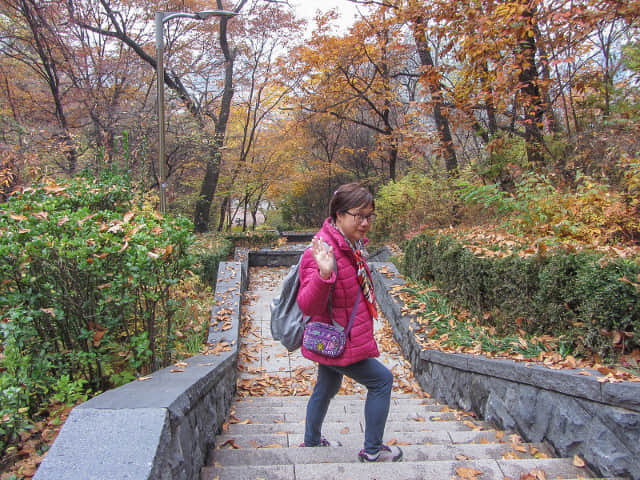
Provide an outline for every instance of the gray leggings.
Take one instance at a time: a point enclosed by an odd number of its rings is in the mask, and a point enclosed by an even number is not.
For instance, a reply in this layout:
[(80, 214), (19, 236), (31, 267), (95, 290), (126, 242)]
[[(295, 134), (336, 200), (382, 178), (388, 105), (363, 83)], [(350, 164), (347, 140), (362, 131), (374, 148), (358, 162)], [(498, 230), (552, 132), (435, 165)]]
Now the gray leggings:
[(376, 359), (370, 358), (344, 367), (319, 364), (317, 381), (307, 406), (305, 437), (305, 445), (310, 447), (319, 445), (321, 440), (321, 428), (331, 400), (337, 393), (341, 386), (343, 375), (347, 376), (366, 387), (368, 392), (365, 404), (365, 435), (364, 450), (370, 454), (375, 454), (380, 450), (390, 404), (390, 397), (393, 384), (393, 373)]

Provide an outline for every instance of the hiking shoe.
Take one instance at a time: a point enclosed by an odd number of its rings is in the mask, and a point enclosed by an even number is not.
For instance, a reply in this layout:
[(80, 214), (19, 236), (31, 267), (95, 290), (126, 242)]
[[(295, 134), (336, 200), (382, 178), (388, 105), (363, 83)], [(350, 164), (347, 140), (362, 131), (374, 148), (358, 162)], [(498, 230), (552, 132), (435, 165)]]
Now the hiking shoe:
[(360, 462), (396, 462), (401, 460), (403, 454), (401, 449), (397, 446), (391, 446), (383, 445), (377, 454), (370, 454), (362, 450), (358, 455)]
[[(328, 440), (324, 437), (322, 437), (320, 443), (314, 446), (327, 447), (331, 447), (342, 446), (341, 442), (334, 440), (330, 441)], [(304, 442), (299, 445), (299, 447), (307, 447), (307, 446)]]

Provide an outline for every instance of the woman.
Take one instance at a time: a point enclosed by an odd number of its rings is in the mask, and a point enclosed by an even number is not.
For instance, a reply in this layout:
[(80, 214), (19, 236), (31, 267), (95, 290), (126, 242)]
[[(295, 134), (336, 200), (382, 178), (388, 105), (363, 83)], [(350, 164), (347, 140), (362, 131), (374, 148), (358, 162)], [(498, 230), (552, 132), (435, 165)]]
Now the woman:
[[(368, 242), (365, 236), (375, 219), (373, 195), (363, 186), (355, 183), (340, 186), (330, 201), (330, 215), (312, 241), (311, 247), (304, 252), (300, 267), (300, 287), (297, 299), (300, 309), (314, 321), (330, 323), (332, 318), (346, 329), (353, 308), (357, 308), (344, 352), (339, 358), (329, 358), (308, 350), (303, 345), (302, 352), (304, 357), (318, 363), (318, 375), (315, 387), (307, 406), (305, 439), (302, 446), (331, 446), (330, 442), (321, 436), (321, 427), (330, 402), (340, 389), (344, 374), (368, 388), (365, 406), (365, 437), (364, 448), (358, 455), (361, 462), (399, 461), (403, 455), (399, 447), (383, 445), (382, 439), (389, 410), (390, 398), (393, 382), (393, 374), (374, 357), (380, 356), (373, 332), (373, 322), (376, 317), (376, 307), (371, 275), (362, 253), (364, 245)], [(328, 306), (329, 295), (331, 307), (331, 317)], [(361, 292), (360, 301), (357, 301), (359, 288)]]

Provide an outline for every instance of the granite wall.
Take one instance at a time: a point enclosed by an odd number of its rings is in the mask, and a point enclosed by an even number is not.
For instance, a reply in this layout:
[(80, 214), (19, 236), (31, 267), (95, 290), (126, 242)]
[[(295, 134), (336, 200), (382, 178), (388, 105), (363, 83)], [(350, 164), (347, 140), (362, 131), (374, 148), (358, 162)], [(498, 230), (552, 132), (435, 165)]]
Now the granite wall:
[(494, 423), (500, 428), (517, 431), (529, 442), (547, 441), (561, 456), (570, 457), (576, 454), (583, 458), (595, 471), (604, 476), (627, 476), (635, 480), (640, 480), (640, 383), (628, 382), (614, 383), (597, 381), (601, 375), (597, 371), (573, 370), (553, 370), (540, 365), (503, 359), (492, 359), (481, 356), (451, 353), (425, 349), (417, 342), (413, 332), (418, 326), (410, 316), (402, 315), (402, 302), (391, 294), (390, 287), (405, 283), (392, 263), (371, 263), (378, 302), (393, 328), (394, 334), (421, 387), (437, 400), (462, 409), (472, 411), (481, 418)]

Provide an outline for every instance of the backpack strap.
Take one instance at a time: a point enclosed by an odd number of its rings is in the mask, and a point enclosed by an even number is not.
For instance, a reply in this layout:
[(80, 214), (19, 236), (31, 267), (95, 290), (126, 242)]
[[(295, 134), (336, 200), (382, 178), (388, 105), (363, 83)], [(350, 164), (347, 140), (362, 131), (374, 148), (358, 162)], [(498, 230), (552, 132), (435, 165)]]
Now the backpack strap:
[[(348, 338), (351, 330), (360, 301), (361, 297), (361, 288), (358, 288), (358, 292), (356, 300), (353, 308), (351, 312), (350, 317), (345, 333)], [(332, 318), (332, 322), (335, 327), (341, 330), (345, 329)]]
[(358, 292), (355, 304), (352, 310), (347, 328), (345, 333), (347, 338), (350, 338), (350, 333), (360, 301), (361, 297), (361, 288), (358, 288)]

